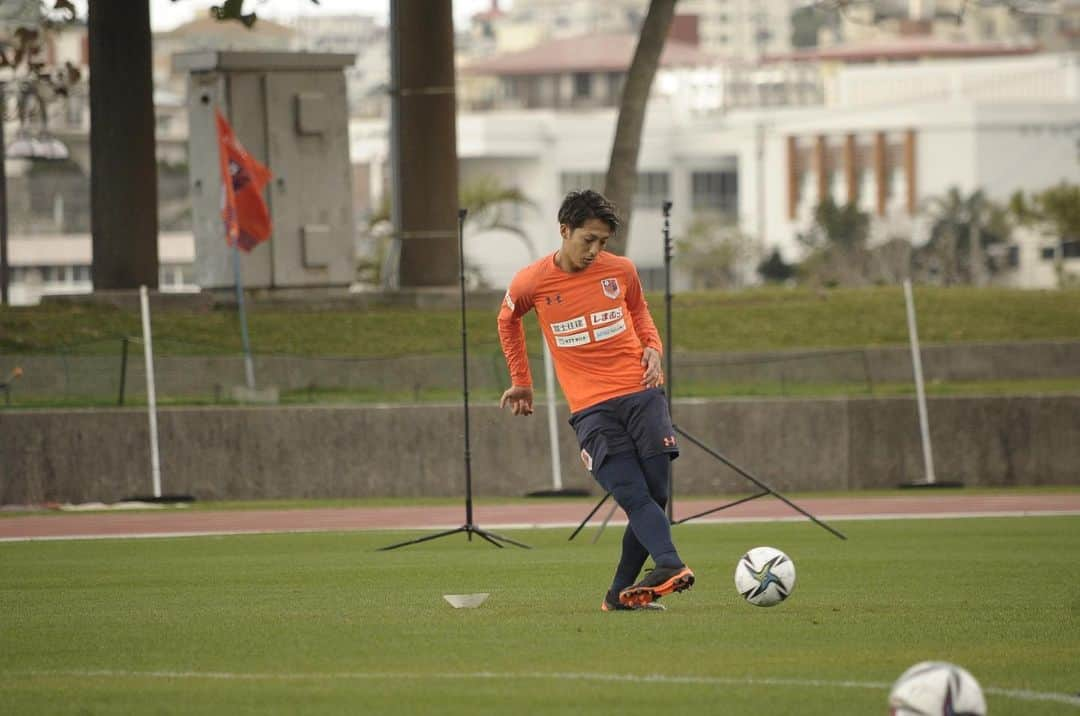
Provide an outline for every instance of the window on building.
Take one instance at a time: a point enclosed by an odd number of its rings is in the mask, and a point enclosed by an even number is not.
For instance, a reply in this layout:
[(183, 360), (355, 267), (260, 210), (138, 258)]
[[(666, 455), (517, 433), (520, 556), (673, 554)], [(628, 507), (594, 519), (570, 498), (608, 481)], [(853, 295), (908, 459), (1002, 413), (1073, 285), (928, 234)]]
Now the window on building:
[(1006, 258), (1005, 256), (1006, 267), (1014, 269), (1019, 267), (1020, 263), (1020, 255), (1019, 246), (1015, 244), (1012, 244), (1007, 247)]
[(864, 144), (857, 144), (855, 151), (855, 167), (856, 183), (860, 196), (869, 195), (872, 191), (874, 178), (873, 155), (872, 147)]
[(634, 202), (634, 207), (653, 208), (658, 208), (662, 206), (663, 201), (669, 198), (669, 175), (665, 172), (643, 172), (638, 174)]
[(563, 172), (560, 176), (561, 191), (564, 195), (571, 191), (578, 191), (586, 189), (591, 189), (598, 192), (603, 192), (606, 176), (604, 172)]
[(904, 149), (902, 144), (896, 143), (890, 143), (886, 149), (885, 196), (890, 199), (899, 199), (906, 180), (904, 169)]
[(1074, 258), (1080, 258), (1080, 240), (1067, 240), (1062, 242), (1062, 256), (1067, 259)]
[(576, 73), (573, 75), (574, 89), (574, 99), (587, 98), (592, 95), (592, 75), (588, 73)]
[(88, 265), (79, 265), (74, 267), (74, 277), (76, 282), (91, 282), (91, 267)]
[(721, 170), (723, 171), (692, 172), (692, 210), (707, 210), (733, 213), (737, 211), (738, 203), (738, 176), (736, 170)]
[(828, 191), (837, 203), (842, 205), (847, 203), (846, 171), (844, 150), (843, 146), (829, 146), (827, 150), (827, 163)]
[(608, 92), (608, 97), (617, 102), (621, 95), (625, 79), (625, 73), (621, 72), (610, 72), (607, 74)]
[[(668, 172), (640, 172), (638, 176), (634, 199), (634, 206), (642, 208), (659, 208), (664, 200), (670, 198), (669, 176)], [(561, 190), (564, 195), (569, 192), (590, 189), (601, 193), (605, 190), (606, 172), (581, 172), (563, 172), (560, 176), (560, 184)]]
[(886, 195), (889, 199), (898, 201), (903, 199), (903, 192), (906, 182), (906, 175), (902, 167), (893, 167), (887, 178), (886, 185)]
[(194, 272), (194, 268), (193, 264), (169, 264), (159, 266), (159, 284), (162, 289), (172, 291), (189, 289), (195, 287)]
[(1042, 247), (1040, 250), (1040, 259), (1046, 261), (1053, 261), (1055, 257), (1056, 251), (1055, 247), (1051, 246), (1046, 247)]

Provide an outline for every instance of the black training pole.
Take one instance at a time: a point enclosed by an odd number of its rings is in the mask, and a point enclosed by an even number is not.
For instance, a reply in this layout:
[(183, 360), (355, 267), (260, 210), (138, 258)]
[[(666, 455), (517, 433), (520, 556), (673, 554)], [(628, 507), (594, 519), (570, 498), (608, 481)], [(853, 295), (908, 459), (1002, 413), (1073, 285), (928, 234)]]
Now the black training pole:
[(672, 409), (673, 387), (673, 360), (674, 346), (672, 334), (672, 314), (671, 263), (673, 255), (669, 224), (670, 210), (673, 202), (664, 201), (662, 206), (664, 221), (663, 228), (665, 279), (666, 362), (665, 382), (669, 413), (672, 417), (674, 430), (714, 458), (731, 468), (738, 474), (756, 485), (762, 491), (750, 497), (740, 499), (706, 511), (695, 514), (679, 520), (674, 520), (674, 491), (673, 466), (669, 467), (669, 500), (667, 505), (669, 520), (675, 525), (750, 501), (766, 495), (773, 495), (820, 526), (842, 539), (847, 539), (844, 535), (797, 505), (695, 437), (674, 424), (674, 415)]
[[(673, 420), (672, 404), (673, 398), (673, 356), (672, 319), (671, 267), (672, 253), (672, 245), (670, 235), (670, 212), (673, 205), (670, 200), (665, 200), (662, 205), (663, 219), (664, 260), (665, 276), (665, 344), (665, 356), (666, 360), (665, 379), (665, 389), (669, 418)], [(674, 522), (674, 495), (673, 462), (669, 461), (668, 468), (668, 495), (667, 512), (669, 521)]]
[(469, 409), (467, 337), (464, 243), (464, 222), (467, 215), (467, 209), (461, 208), (458, 212), (458, 229), (461, 325), (463, 368), (464, 443), (465, 493), (466, 520), (462, 526), (431, 535), (379, 548), (378, 551), (386, 551), (405, 546), (421, 543), (461, 532), (466, 533), (469, 542), (474, 533), (498, 548), (503, 548), (502, 541), (529, 550), (530, 546), (480, 528), (473, 522)]
[(762, 490), (759, 494), (745, 498), (683, 518), (673, 524), (681, 524), (693, 519), (710, 514), (767, 495), (771, 495), (777, 498), (815, 523), (841, 539), (846, 539), (845, 535), (833, 528), (770, 487), (765, 483), (695, 437), (676, 425), (675, 430), (684, 437), (711, 456), (727, 466)]
[(585, 517), (582, 521), (569, 537), (567, 541), (572, 541), (604, 503), (607, 499), (611, 497), (611, 493), (607, 492)]

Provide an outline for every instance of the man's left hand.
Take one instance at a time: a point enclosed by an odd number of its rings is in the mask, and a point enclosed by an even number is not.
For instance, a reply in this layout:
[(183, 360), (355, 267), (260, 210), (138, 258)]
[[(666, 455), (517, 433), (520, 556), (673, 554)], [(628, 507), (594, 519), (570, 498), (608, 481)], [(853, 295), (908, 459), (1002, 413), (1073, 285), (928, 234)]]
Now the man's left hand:
[(642, 383), (647, 387), (651, 388), (660, 386), (663, 382), (663, 373), (661, 367), (661, 356), (659, 351), (651, 347), (644, 348), (641, 364), (644, 368)]

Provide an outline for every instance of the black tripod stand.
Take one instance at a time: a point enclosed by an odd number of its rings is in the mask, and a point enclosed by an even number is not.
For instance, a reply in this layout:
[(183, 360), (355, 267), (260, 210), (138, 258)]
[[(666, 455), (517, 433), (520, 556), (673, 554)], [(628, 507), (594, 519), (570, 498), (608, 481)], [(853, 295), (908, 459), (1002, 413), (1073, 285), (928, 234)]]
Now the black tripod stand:
[(465, 492), (465, 501), (466, 515), (464, 524), (456, 528), (419, 538), (382, 547), (377, 551), (385, 551), (436, 539), (461, 532), (465, 532), (470, 543), (474, 533), (497, 547), (502, 548), (504, 542), (528, 549), (529, 546), (511, 539), (480, 528), (473, 521), (469, 412), (466, 305), (463, 228), (467, 210), (459, 208), (458, 217), (461, 323), (463, 368), (464, 440)]
[[(767, 495), (773, 495), (792, 508), (839, 538), (846, 539), (845, 535), (822, 521), (773, 489), (768, 485), (731, 461), (723, 455), (673, 423), (674, 431), (758, 487), (760, 491), (755, 494), (678, 520), (674, 520), (674, 495), (673, 472), (669, 471), (669, 485), (668, 516), (673, 525), (681, 524)], [(669, 412), (672, 416), (673, 374), (673, 363), (671, 271), (672, 247), (670, 236), (669, 221), (672, 202), (664, 201), (662, 206), (664, 221), (663, 235), (664, 240), (666, 348), (666, 366), (665, 385)], [(570, 536), (569, 541), (575, 537), (611, 495), (607, 493), (593, 508)]]

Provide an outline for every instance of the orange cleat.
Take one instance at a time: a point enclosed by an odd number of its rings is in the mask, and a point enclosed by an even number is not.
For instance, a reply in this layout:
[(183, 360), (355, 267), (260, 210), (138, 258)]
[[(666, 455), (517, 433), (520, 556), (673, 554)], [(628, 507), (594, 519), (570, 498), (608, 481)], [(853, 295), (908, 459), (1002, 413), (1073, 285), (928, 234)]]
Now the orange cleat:
[(648, 572), (643, 579), (636, 584), (620, 592), (619, 600), (622, 605), (633, 608), (651, 604), (664, 595), (687, 590), (694, 584), (695, 576), (692, 570), (684, 565), (676, 568), (666, 567), (657, 567)]

